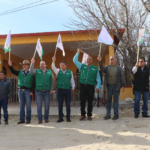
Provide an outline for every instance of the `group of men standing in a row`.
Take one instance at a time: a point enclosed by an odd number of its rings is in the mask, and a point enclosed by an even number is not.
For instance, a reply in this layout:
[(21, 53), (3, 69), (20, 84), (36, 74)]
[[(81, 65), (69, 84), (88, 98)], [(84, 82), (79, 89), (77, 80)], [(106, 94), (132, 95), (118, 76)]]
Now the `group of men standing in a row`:
[[(18, 71), (13, 68), (11, 60), (8, 63), (10, 71), (18, 77), (18, 92), (20, 107), (20, 120), (18, 124), (26, 123), (29, 124), (31, 120), (31, 97), (33, 94), (35, 88), (36, 90), (37, 111), (38, 117), (38, 123), (41, 124), (43, 119), (42, 116), (42, 103), (44, 99), (44, 117), (45, 123), (49, 122), (50, 95), (53, 93), (54, 85), (54, 77), (52, 71), (49, 69), (47, 69), (47, 64), (44, 60), (40, 62), (40, 69), (34, 69), (34, 65), (35, 61), (33, 58), (30, 65), (30, 61), (24, 60), (22, 65), (23, 69)], [(87, 113), (87, 119), (92, 121), (92, 103), (94, 95), (94, 92), (98, 93), (101, 86), (101, 80), (99, 71), (97, 66), (92, 65), (93, 61), (91, 55), (87, 59), (86, 64), (83, 64), (78, 61), (78, 58), (81, 51), (82, 50), (78, 49), (77, 54), (74, 56), (73, 61), (77, 67), (80, 71), (80, 98), (81, 114), (80, 121), (85, 120)], [(107, 87), (107, 109), (106, 116), (103, 118), (106, 120), (111, 118), (112, 95), (113, 97), (113, 103), (114, 115), (112, 119), (115, 120), (119, 118), (119, 111), (118, 113), (119, 102), (120, 88), (124, 93), (125, 87), (125, 81), (123, 73), (121, 68), (116, 65), (117, 59), (113, 56), (110, 57), (110, 65), (103, 67), (102, 62), (101, 56), (98, 56), (99, 66), (100, 70), (105, 73), (105, 87)], [(66, 116), (67, 122), (71, 122), (70, 117), (71, 110), (70, 109), (71, 95), (74, 91), (75, 85), (74, 79), (72, 71), (67, 69), (67, 65), (65, 61), (60, 62), (60, 69), (56, 68), (55, 65), (56, 58), (55, 55), (52, 59), (52, 69), (57, 77), (57, 84), (56, 86), (58, 90), (58, 108), (59, 116), (58, 123), (63, 121), (64, 114), (63, 113), (63, 104), (64, 98), (66, 105)], [(5, 72), (3, 70), (0, 74), (0, 108), (2, 105), (4, 112), (4, 118), (5, 124), (8, 124), (8, 112), (7, 110), (8, 98), (10, 102), (12, 94), (12, 88), (10, 82), (6, 78)], [(142, 76), (136, 74), (142, 73), (139, 67), (137, 71), (135, 68), (133, 72), (135, 75), (135, 79), (138, 80), (141, 76), (142, 80), (141, 83), (143, 86), (143, 80), (148, 79), (142, 74)], [(143, 116), (148, 116), (147, 113), (148, 109), (146, 108), (144, 103), (143, 110)], [(137, 113), (137, 109), (139, 109), (139, 104), (135, 104), (135, 112), (136, 118), (139, 114)], [(86, 114), (85, 107), (86, 101), (88, 102), (87, 112)], [(26, 120), (25, 117), (25, 103), (26, 105)], [(136, 97), (135, 98), (135, 102), (139, 103)], [(96, 84), (96, 90), (94, 89)], [(137, 68), (137, 64), (135, 67)]]

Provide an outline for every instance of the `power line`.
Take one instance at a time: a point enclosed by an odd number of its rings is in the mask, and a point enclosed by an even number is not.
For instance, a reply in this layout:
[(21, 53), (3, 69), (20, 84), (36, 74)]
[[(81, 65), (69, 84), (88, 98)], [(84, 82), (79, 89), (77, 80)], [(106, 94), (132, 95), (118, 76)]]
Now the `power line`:
[(38, 0), (40, 1), (33, 2), (26, 5), (25, 5), (18, 7), (5, 11), (1, 13), (0, 14), (6, 13), (12, 11), (16, 9), (20, 9), (20, 8), (24, 7), (35, 4), (36, 3), (43, 1), (44, 0)]
[[(57, 1), (59, 0), (53, 0), (48, 2), (42, 3), (28, 7), (25, 7), (26, 6), (33, 5), (31, 4), (37, 3), (41, 1), (44, 1), (42, 0), (39, 1), (36, 1), (36, 2), (25, 5), (18, 7), (18, 8), (22, 8), (23, 9), (14, 10), (17, 9), (17, 8), (15, 8), (8, 11), (3, 11), (5, 12), (0, 13), (0, 16), (6, 15), (12, 13), (23, 10), (35, 7), (42, 5), (43, 5)], [(23, 8), (24, 6), (25, 8)]]

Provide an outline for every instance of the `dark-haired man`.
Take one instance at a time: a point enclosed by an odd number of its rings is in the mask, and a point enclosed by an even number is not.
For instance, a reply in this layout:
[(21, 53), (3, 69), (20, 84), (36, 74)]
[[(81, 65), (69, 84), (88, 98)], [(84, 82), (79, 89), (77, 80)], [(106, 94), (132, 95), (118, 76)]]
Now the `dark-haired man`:
[(55, 73), (57, 77), (57, 86), (56, 86), (58, 89), (58, 104), (59, 114), (59, 118), (57, 122), (58, 123), (64, 121), (63, 118), (64, 114), (63, 113), (63, 101), (65, 97), (66, 108), (67, 116), (66, 114), (67, 122), (71, 122), (70, 117), (70, 109), (71, 95), (71, 91), (73, 94), (75, 86), (74, 78), (72, 73), (73, 72), (67, 69), (67, 65), (65, 61), (60, 62), (60, 69), (56, 68), (55, 65), (56, 57), (54, 56), (52, 60), (53, 60), (52, 67), (52, 69)]
[(44, 117), (45, 123), (47, 123), (49, 122), (48, 118), (49, 118), (50, 99), (50, 94), (52, 94), (52, 91), (54, 87), (54, 77), (52, 71), (49, 69), (47, 69), (47, 63), (45, 61), (41, 61), (40, 64), (40, 69), (34, 69), (35, 58), (34, 60), (34, 57), (31, 61), (30, 72), (32, 74), (35, 76), (36, 86), (36, 95), (37, 105), (38, 121), (39, 119), (38, 123), (41, 124), (42, 122), (42, 102), (44, 98), (44, 107), (45, 105)]
[(34, 89), (34, 84), (33, 75), (29, 73), (29, 69), (30, 63), (28, 60), (24, 60), (22, 64), (21, 64), (23, 68), (24, 69), (18, 70), (14, 70), (13, 65), (12, 67), (12, 62), (9, 60), (8, 62), (9, 68), (11, 72), (12, 73), (17, 76), (18, 76), (18, 90), (19, 88), (18, 94), (20, 106), (20, 121), (17, 123), (20, 124), (25, 123), (25, 103), (26, 105), (26, 124), (29, 124), (31, 120), (31, 95), (33, 95)]
[(5, 71), (1, 71), (0, 74), (0, 122), (1, 120), (1, 107), (3, 107), (4, 117), (4, 121), (6, 126), (8, 123), (8, 110), (7, 112), (8, 101), (9, 103), (12, 96), (12, 88), (11, 84), (9, 80), (7, 80), (6, 76)]
[(143, 98), (142, 115), (144, 117), (149, 117), (148, 114), (148, 105), (149, 89), (149, 69), (146, 65), (145, 59), (146, 58), (142, 57), (138, 60), (140, 61), (136, 63), (132, 70), (133, 76), (134, 74), (134, 79), (133, 83), (134, 87), (133, 86), (135, 97), (134, 104), (134, 108), (135, 118), (138, 118), (140, 113), (140, 104), (141, 94)]

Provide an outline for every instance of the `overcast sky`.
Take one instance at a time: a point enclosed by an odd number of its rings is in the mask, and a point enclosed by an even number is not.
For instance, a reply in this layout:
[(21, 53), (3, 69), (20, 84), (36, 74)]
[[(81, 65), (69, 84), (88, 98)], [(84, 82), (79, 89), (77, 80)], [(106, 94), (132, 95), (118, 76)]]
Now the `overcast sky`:
[[(58, 0), (58, 1), (44, 5), (39, 6), (32, 8), (20, 11), (5, 15), (0, 15), (0, 35), (5, 34), (7, 34), (10, 29), (12, 34), (17, 33), (27, 33), (46, 32), (57, 31), (72, 30), (68, 28), (63, 25), (72, 18), (71, 17), (74, 15), (72, 9), (68, 7), (67, 1), (66, 3), (65, 0)], [(11, 9), (25, 5), (38, 1), (39, 0), (0, 0), (0, 14), (5, 11), (11, 10)], [(41, 3), (51, 1), (49, 0), (44, 0), (39, 3), (36, 3), (36, 5)]]

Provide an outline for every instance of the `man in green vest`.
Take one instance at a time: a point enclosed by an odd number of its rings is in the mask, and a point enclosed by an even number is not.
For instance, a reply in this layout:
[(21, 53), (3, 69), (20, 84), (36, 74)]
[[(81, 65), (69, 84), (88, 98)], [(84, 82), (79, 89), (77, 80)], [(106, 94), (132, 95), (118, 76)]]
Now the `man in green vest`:
[(80, 121), (84, 120), (86, 118), (85, 114), (86, 115), (85, 107), (86, 99), (88, 102), (88, 106), (87, 110), (88, 120), (92, 121), (91, 115), (92, 117), (92, 103), (94, 96), (94, 91), (96, 83), (97, 81), (96, 93), (98, 93), (101, 86), (101, 81), (99, 71), (97, 67), (93, 65), (92, 66), (93, 61), (91, 56), (88, 56), (87, 61), (86, 59), (86, 64), (83, 64), (78, 61), (78, 58), (81, 51), (82, 50), (78, 49), (77, 54), (74, 56), (73, 61), (78, 68), (80, 72), (80, 97), (81, 103), (80, 101), (81, 109), (81, 116)]
[(25, 123), (25, 102), (26, 104), (26, 114), (27, 112), (26, 119), (26, 123), (29, 124), (31, 120), (31, 95), (33, 95), (34, 89), (34, 84), (33, 75), (29, 73), (29, 69), (30, 63), (28, 60), (24, 60), (22, 64), (23, 68), (23, 69), (18, 71), (13, 69), (12, 62), (10, 61), (8, 61), (9, 68), (11, 72), (12, 73), (17, 76), (18, 76), (18, 87), (19, 91), (18, 92), (20, 107), (20, 121), (17, 123), (20, 124)]
[(54, 77), (51, 70), (47, 69), (47, 63), (45, 61), (41, 61), (40, 64), (40, 69), (34, 69), (35, 58), (34, 60), (34, 57), (31, 61), (30, 72), (32, 74), (35, 76), (36, 86), (36, 95), (37, 105), (38, 121), (39, 119), (38, 123), (41, 124), (42, 122), (42, 102), (44, 98), (44, 102), (45, 110), (44, 117), (45, 123), (47, 123), (49, 122), (48, 117), (49, 119), (49, 113), (50, 97), (50, 93), (51, 95), (53, 91), (52, 91), (54, 87)]
[(73, 72), (67, 69), (67, 65), (65, 61), (60, 62), (60, 69), (56, 68), (55, 65), (56, 57), (54, 56), (52, 60), (53, 60), (52, 67), (52, 68), (55, 73), (57, 77), (57, 86), (56, 86), (58, 90), (58, 106), (59, 114), (59, 118), (57, 122), (57, 123), (65, 121), (63, 119), (64, 116), (63, 111), (63, 101), (65, 97), (66, 108), (67, 116), (66, 114), (67, 122), (71, 122), (70, 117), (70, 107), (71, 97), (71, 93), (75, 92), (74, 91), (75, 85), (74, 78), (72, 73)]

